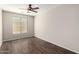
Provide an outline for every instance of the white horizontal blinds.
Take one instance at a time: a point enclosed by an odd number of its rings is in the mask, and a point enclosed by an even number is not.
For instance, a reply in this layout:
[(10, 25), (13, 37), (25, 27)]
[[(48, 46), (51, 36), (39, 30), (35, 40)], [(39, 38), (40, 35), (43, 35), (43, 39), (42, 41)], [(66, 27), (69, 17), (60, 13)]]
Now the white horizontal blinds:
[(21, 32), (20, 29), (21, 26), (20, 25), (21, 22), (20, 17), (12, 17), (12, 19), (13, 23), (12, 21), (13, 27), (13, 34), (20, 33)]
[(25, 17), (20, 17), (16, 16), (18, 17), (13, 17), (13, 34), (26, 33), (27, 31), (27, 18)]
[(27, 18), (25, 17), (21, 17), (21, 25), (20, 23), (21, 29), (21, 33), (26, 33), (27, 31)]

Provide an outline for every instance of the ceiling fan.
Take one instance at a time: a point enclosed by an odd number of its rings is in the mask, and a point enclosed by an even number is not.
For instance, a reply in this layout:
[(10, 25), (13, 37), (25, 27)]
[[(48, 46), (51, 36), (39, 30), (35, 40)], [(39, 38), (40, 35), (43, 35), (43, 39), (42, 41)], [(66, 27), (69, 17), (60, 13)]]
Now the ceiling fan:
[(38, 7), (32, 7), (32, 4), (29, 4), (27, 9), (26, 7), (24, 10), (28, 10), (28, 14), (30, 11), (37, 13), (37, 11), (36, 10), (40, 8)]

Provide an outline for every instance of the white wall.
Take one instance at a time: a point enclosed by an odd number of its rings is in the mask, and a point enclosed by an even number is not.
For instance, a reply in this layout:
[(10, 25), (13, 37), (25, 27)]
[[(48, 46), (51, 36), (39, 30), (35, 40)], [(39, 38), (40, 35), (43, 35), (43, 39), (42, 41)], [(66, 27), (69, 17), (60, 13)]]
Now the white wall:
[(2, 10), (0, 10), (0, 46), (1, 48), (2, 40)]
[[(27, 17), (26, 15), (25, 15), (14, 13), (6, 11), (3, 11), (3, 40), (5, 41), (17, 39), (22, 38), (34, 36), (34, 16), (28, 16), (28, 20)], [(26, 18), (27, 22), (28, 22), (26, 28), (27, 26), (27, 33), (15, 34), (12, 33), (12, 20), (11, 20), (13, 16), (17, 16), (20, 17), (18, 16)]]
[(54, 8), (47, 7), (49, 8), (44, 10), (46, 11), (45, 12), (41, 11), (39, 12), (35, 19), (35, 36), (39, 38), (43, 39), (49, 42), (53, 43), (57, 45), (65, 48), (75, 52), (79, 53), (79, 5), (59, 5), (58, 7)]

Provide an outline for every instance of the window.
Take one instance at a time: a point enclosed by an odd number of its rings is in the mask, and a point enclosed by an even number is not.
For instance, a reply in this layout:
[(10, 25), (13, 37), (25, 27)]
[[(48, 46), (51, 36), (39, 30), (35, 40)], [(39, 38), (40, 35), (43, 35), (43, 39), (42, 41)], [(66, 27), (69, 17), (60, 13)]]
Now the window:
[(27, 18), (25, 17), (13, 17), (13, 34), (26, 33), (27, 31)]

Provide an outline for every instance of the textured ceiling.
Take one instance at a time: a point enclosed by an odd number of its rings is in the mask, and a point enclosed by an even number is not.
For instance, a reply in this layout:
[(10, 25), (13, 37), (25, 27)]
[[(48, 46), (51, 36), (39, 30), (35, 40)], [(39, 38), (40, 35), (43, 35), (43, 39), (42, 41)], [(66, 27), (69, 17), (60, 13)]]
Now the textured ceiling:
[[(26, 8), (27, 9), (28, 8), (28, 4), (0, 4), (0, 9), (1, 9), (14, 12), (25, 14), (34, 15), (35, 15), (37, 14), (33, 12), (31, 13), (27, 13), (27, 10), (22, 10), (22, 8)], [(53, 4), (33, 4), (33, 7), (39, 6), (38, 7), (41, 9), (37, 10), (39, 14), (39, 11), (43, 11), (48, 9), (52, 7), (53, 8), (59, 5)]]

